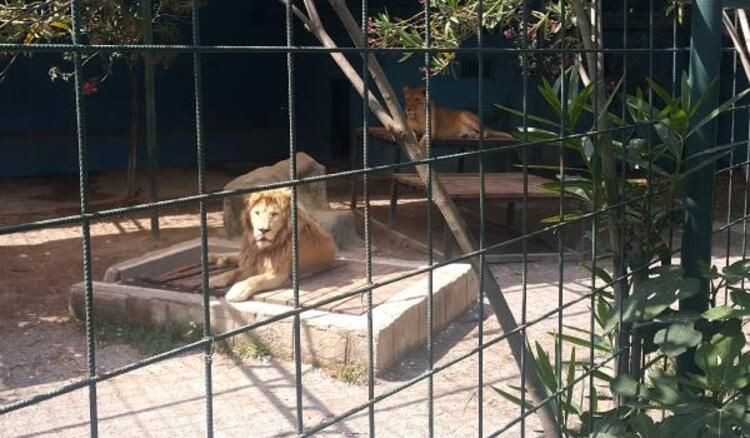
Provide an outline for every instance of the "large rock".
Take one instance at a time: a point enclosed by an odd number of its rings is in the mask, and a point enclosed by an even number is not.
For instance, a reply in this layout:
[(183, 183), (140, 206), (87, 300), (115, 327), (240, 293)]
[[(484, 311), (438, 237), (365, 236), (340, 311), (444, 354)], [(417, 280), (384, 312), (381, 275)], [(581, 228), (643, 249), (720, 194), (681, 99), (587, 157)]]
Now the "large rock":
[[(329, 209), (325, 181), (298, 185), (298, 199), (312, 216), (333, 236), (340, 249), (351, 247), (359, 242), (353, 215), (350, 211), (336, 211)], [(266, 184), (289, 180), (289, 160), (284, 160), (272, 165), (256, 169), (231, 181), (225, 186), (225, 190), (232, 190), (250, 188)], [(244, 195), (225, 198), (223, 211), (224, 227), (228, 237), (233, 238), (239, 237), (243, 233), (240, 218), (244, 205)], [(299, 179), (325, 175), (326, 171), (325, 167), (303, 152), (296, 153), (297, 175)]]

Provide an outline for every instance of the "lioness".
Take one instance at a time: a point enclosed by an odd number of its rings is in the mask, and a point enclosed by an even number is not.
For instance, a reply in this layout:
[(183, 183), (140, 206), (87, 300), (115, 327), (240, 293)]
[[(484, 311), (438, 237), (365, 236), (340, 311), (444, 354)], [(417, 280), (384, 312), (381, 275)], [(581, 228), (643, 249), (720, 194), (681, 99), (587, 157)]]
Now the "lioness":
[[(251, 194), (247, 197), (241, 220), (244, 229), (241, 248), (239, 254), (209, 254), (209, 262), (222, 266), (237, 264), (237, 268), (210, 279), (209, 287), (216, 288), (226, 287), (233, 284), (225, 296), (228, 301), (244, 301), (261, 291), (277, 288), (287, 283), (291, 274), (292, 252), (291, 201), (292, 189), (275, 189)], [(333, 263), (336, 251), (334, 240), (330, 235), (311, 219), (307, 212), (300, 206), (297, 211), (298, 223), (298, 271), (301, 276), (317, 273), (328, 269)]]
[[(472, 112), (449, 109), (439, 107), (431, 101), (431, 138), (435, 139), (458, 138), (478, 138), (480, 130), (480, 121), (478, 116)], [(414, 89), (404, 86), (403, 91), (405, 102), (405, 109), (409, 128), (414, 131), (418, 138), (424, 134), (425, 126), (426, 88), (422, 87)], [(484, 127), (484, 137), (492, 137), (512, 139), (512, 135)]]

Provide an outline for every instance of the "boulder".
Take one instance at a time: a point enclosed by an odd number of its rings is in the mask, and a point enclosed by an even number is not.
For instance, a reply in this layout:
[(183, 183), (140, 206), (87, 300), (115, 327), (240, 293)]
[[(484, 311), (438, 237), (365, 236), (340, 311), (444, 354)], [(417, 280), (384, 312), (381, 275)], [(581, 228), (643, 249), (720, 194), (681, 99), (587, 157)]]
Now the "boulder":
[[(350, 211), (337, 211), (329, 209), (325, 181), (298, 185), (298, 199), (315, 220), (334, 237), (340, 250), (357, 244), (360, 240), (356, 232), (354, 216)], [(225, 186), (225, 190), (232, 190), (250, 188), (266, 184), (289, 180), (289, 160), (287, 159), (270, 166), (260, 167), (234, 179)], [(223, 216), (224, 228), (229, 238), (238, 238), (243, 232), (240, 218), (244, 205), (244, 196), (232, 196), (224, 199)], [(296, 153), (297, 175), (299, 179), (325, 175), (326, 171), (325, 167), (303, 152)]]

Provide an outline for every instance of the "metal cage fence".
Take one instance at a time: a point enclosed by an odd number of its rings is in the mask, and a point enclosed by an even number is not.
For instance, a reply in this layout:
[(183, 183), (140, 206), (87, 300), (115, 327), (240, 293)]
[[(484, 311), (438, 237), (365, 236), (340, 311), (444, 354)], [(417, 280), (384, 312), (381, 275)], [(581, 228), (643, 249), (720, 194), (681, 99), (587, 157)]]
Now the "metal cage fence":
[[(155, 45), (149, 32), (141, 45), (99, 45), (87, 43), (81, 33), (80, 0), (71, 0), (72, 38), (70, 44), (30, 44), (0, 43), (0, 53), (41, 52), (73, 53), (80, 195), (80, 214), (0, 227), (0, 235), (74, 224), (81, 225), (88, 377), (35, 396), (0, 406), (0, 416), (86, 387), (89, 391), (90, 436), (98, 436), (97, 384), (190, 351), (203, 350), (205, 361), (205, 413), (207, 437), (214, 435), (212, 372), (212, 357), (216, 343), (287, 318), (293, 320), (296, 397), (296, 434), (308, 437), (367, 409), (370, 437), (375, 435), (377, 403), (419, 383), (426, 382), (428, 414), (425, 425), (429, 437), (434, 435), (433, 378), (438, 373), (476, 355), (478, 364), (476, 388), (478, 403), (476, 428), (479, 436), (499, 436), (518, 424), (523, 437), (528, 416), (549, 407), (574, 385), (588, 379), (590, 395), (594, 390), (594, 372), (619, 361), (622, 353), (634, 347), (628, 338), (619, 337), (616, 352), (606, 357), (596, 357), (590, 346), (586, 370), (568, 384), (538, 400), (530, 400), (529, 389), (536, 377), (527, 375), (529, 356), (522, 347), (520, 360), (521, 378), (518, 415), (493, 431), (483, 431), (483, 369), (492, 360), (484, 355), (486, 348), (504, 341), (527, 342), (527, 329), (549, 317), (557, 318), (557, 335), (565, 334), (563, 311), (576, 303), (589, 301), (593, 310), (598, 296), (608, 287), (628, 279), (639, 269), (648, 270), (653, 261), (635, 270), (623, 269), (624, 274), (603, 285), (594, 273), (602, 251), (597, 241), (601, 218), (625, 214), (626, 208), (637, 202), (651, 199), (657, 194), (651, 191), (608, 205), (598, 205), (576, 218), (566, 218), (565, 190), (567, 165), (564, 142), (604, 135), (617, 136), (654, 125), (653, 115), (645, 122), (572, 134), (562, 118), (558, 128), (559, 138), (554, 141), (529, 139), (529, 74), (522, 74), (523, 91), (521, 141), (513, 146), (485, 147), (480, 134), (476, 150), (436, 155), (431, 148), (431, 111), (425, 111), (425, 156), (408, 162), (372, 165), (368, 135), (362, 135), (362, 167), (316, 177), (298, 178), (295, 157), (297, 151), (295, 94), (296, 56), (303, 53), (325, 56), (335, 53), (360, 56), (364, 95), (371, 90), (370, 55), (388, 53), (422, 53), (425, 68), (429, 68), (432, 54), (449, 52), (476, 57), (479, 73), (484, 71), (485, 56), (499, 54), (559, 56), (563, 76), (566, 56), (585, 55), (620, 57), (623, 68), (621, 94), (628, 94), (628, 65), (631, 56), (648, 56), (648, 76), (654, 78), (655, 55), (671, 56), (673, 96), (678, 82), (678, 56), (692, 49), (677, 45), (677, 16), (672, 22), (673, 36), (671, 47), (655, 47), (655, 0), (648, 0), (648, 47), (632, 47), (628, 19), (633, 1), (622, 0), (622, 30), (619, 48), (596, 49), (531, 47), (528, 35), (524, 34), (520, 47), (502, 48), (485, 45), (485, 29), (478, 24), (476, 46), (450, 49), (433, 47), (431, 36), (431, 2), (424, 2), (425, 33), (424, 48), (379, 48), (366, 46), (336, 47), (301, 46), (295, 43), (293, 3), (282, 1), (282, 6), (270, 1), (267, 7), (285, 8), (285, 46), (201, 45), (200, 8), (192, 5), (192, 45)], [(167, 52), (190, 54), (193, 60), (195, 143), (197, 154), (198, 190), (197, 194), (159, 201), (152, 182), (152, 202), (121, 208), (94, 210), (89, 207), (86, 110), (82, 92), (81, 54), (114, 51), (145, 55), (147, 62), (154, 53)], [(152, 212), (152, 230), (158, 231), (157, 211), (170, 206), (199, 204), (201, 247), (203, 312), (203, 339), (100, 374), (96, 371), (90, 222), (129, 213)], [(289, 155), (289, 180), (257, 186), (248, 189), (207, 192), (205, 178), (205, 150), (203, 112), (202, 55), (209, 54), (283, 54), (286, 58)], [(206, 202), (279, 187), (292, 187), (292, 282), (295, 309), (221, 333), (212, 333), (209, 307), (207, 217)], [(434, 164), (469, 157), (478, 157), (480, 181), (480, 229), (477, 248), (438, 262), (434, 257), (432, 216), (427, 214), (427, 264), (383, 281), (372, 281), (372, 242), (369, 175), (421, 165), (427, 169), (426, 193), (428, 209), (433, 205), (433, 182), (441, 177), (433, 168)], [(297, 187), (313, 183), (354, 177), (362, 180), (364, 204), (364, 235), (367, 285), (310, 305), (300, 305), (297, 251)], [(341, 299), (364, 294), (367, 303), (368, 401), (313, 426), (304, 424), (300, 321), (301, 314)], [(376, 395), (373, 355), (373, 289), (421, 274), (427, 274), (429, 288), (426, 319), (428, 367), (424, 372), (389, 390)], [(475, 261), (479, 272), (478, 340), (475, 349), (436, 366), (434, 354), (434, 313), (432, 273), (435, 269), (460, 261)], [(524, 177), (522, 208), (522, 236), (489, 245), (486, 238), (487, 203), (484, 180), (487, 172), (484, 158), (492, 152), (518, 150)], [(487, 253), (519, 243), (522, 247), (522, 316), (515, 329), (490, 337), (484, 331), (484, 300), (497, 301), (498, 296), (488, 296)], [(560, 222), (529, 232), (528, 201), (529, 149), (550, 143), (558, 148)], [(557, 232), (559, 283), (556, 309), (539, 317), (527, 318), (528, 240), (549, 232)], [(713, 232), (726, 232), (726, 259), (729, 263), (731, 228), (742, 225), (742, 257), (746, 259), (747, 241), (748, 195), (745, 189), (740, 217), (732, 218), (734, 172), (742, 172), (746, 188), (750, 174), (750, 144), (735, 128), (738, 117), (748, 117), (749, 106), (734, 105), (731, 114), (730, 165), (716, 171), (708, 167), (697, 174), (712, 181), (715, 174), (729, 174), (727, 223)], [(592, 269), (591, 290), (575, 300), (563, 301), (563, 276), (565, 271), (564, 236), (573, 224), (588, 224), (592, 240), (589, 257)], [(696, 224), (695, 234), (683, 240), (689, 244), (710, 245), (711, 221)], [(147, 64), (147, 107), (153, 120), (153, 64)], [(700, 39), (711, 35), (693, 35), (692, 54), (719, 49)], [(567, 113), (569, 91), (565, 80), (559, 81), (560, 112)], [(672, 247), (671, 254), (680, 254), (697, 263), (701, 249)], [(476, 98), (480, 109), (486, 96), (483, 74), (477, 74)], [(697, 209), (712, 209), (705, 187), (698, 187)], [(732, 90), (737, 92), (737, 55), (732, 48), (721, 48), (721, 53), (731, 52), (733, 73)], [(360, 31), (367, 36), (368, 1), (362, 0)], [(367, 99), (362, 99), (362, 129), (367, 132), (370, 110)], [(556, 376), (563, 371), (563, 355), (556, 350), (554, 360)], [(431, 100), (431, 77), (424, 77), (427, 102)], [(591, 347), (594, 342), (595, 322), (593, 311), (590, 316)], [(528, 26), (527, 2), (522, 2), (524, 28)], [(150, 156), (153, 152), (153, 121), (149, 123)], [(478, 0), (477, 22), (482, 24), (483, 2)], [(718, 73), (719, 51), (711, 59), (716, 65), (706, 67)], [(621, 185), (629, 177), (623, 165), (618, 175)], [(561, 2), (563, 28), (566, 24), (566, 2)], [(596, 118), (610, 108), (591, 108)], [(624, 102), (619, 112), (624, 120), (627, 110)], [(626, 147), (618, 160), (627, 162)], [(149, 0), (143, 2), (145, 12), (152, 8)], [(600, 83), (604, 78), (593, 77), (591, 82)], [(654, 97), (650, 89), (647, 98), (651, 103)], [(655, 142), (649, 129), (649, 143)], [(485, 126), (480, 110), (480, 126)], [(698, 183), (708, 187), (707, 179)]]

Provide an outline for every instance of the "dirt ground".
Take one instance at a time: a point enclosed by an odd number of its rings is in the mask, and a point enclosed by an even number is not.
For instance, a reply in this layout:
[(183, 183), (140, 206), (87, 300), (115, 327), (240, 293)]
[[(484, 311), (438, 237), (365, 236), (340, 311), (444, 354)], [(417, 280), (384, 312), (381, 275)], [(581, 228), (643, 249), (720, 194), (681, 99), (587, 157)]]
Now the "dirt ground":
[[(0, 236), (0, 405), (40, 394), (85, 376), (86, 360), (84, 332), (68, 317), (67, 302), (69, 286), (82, 278), (80, 227), (76, 225)], [(196, 352), (179, 356), (97, 385), (100, 435), (178, 437), (205, 436), (204, 354)], [(214, 428), (216, 436), (293, 436), (295, 431), (295, 364), (270, 358), (254, 359), (218, 354), (213, 356)], [(556, 259), (529, 263), (526, 292), (527, 314), (523, 315), (522, 265), (514, 262), (492, 267), (517, 320), (539, 321), (527, 330), (527, 336), (553, 351), (550, 333), (556, 330), (561, 313), (567, 326), (589, 327), (588, 299), (581, 299), (590, 286), (590, 274), (577, 263), (567, 262), (561, 283)], [(147, 213), (96, 221), (91, 225), (93, 279), (100, 279), (107, 267), (119, 261), (199, 236), (196, 205), (162, 211), (161, 238), (151, 239)], [(0, 226), (76, 213), (78, 199), (77, 182), (74, 178), (32, 178), (0, 181)], [(477, 435), (478, 388), (478, 355), (472, 356), (438, 373), (434, 379), (434, 420), (436, 436), (467, 437)], [(83, 389), (0, 417), (1, 436), (84, 436), (88, 434), (88, 391)], [(315, 368), (303, 365), (303, 421), (309, 428), (367, 401), (367, 386), (344, 383)], [(483, 351), (483, 428), (485, 435), (516, 419), (520, 409), (497, 394), (491, 387), (506, 389), (520, 383), (519, 373), (505, 342), (499, 342)], [(376, 433), (380, 436), (427, 436), (428, 385), (424, 380), (375, 404)], [(473, 350), (478, 344), (479, 308), (478, 304), (435, 337), (435, 362), (438, 367)], [(427, 355), (423, 349), (413, 353), (376, 382), (376, 395), (385, 393), (409, 381), (427, 368)], [(97, 369), (106, 370), (128, 364), (145, 356), (135, 345), (118, 342), (100, 342), (96, 350)], [(424, 243), (425, 201), (407, 195), (394, 227)], [(117, 173), (92, 177), (92, 200), (95, 209), (119, 206), (117, 199), (125, 177)], [(194, 193), (196, 176), (189, 170), (169, 170), (160, 175), (162, 198)], [(415, 247), (387, 236), (375, 227), (373, 239), (379, 254), (422, 259), (425, 255)], [(365, 436), (369, 433), (366, 409), (321, 432), (320, 436)], [(374, 184), (373, 217), (384, 221), (387, 210), (387, 184)], [(328, 186), (332, 208), (347, 208), (348, 182)], [(209, 235), (222, 235), (220, 203), (208, 204)], [(208, 190), (218, 189), (238, 173), (218, 170), (207, 172)], [(483, 306), (485, 341), (502, 333), (486, 302)], [(732, 242), (732, 261), (741, 253), (741, 227), (735, 227), (728, 240)], [(539, 428), (533, 414), (523, 426), (530, 436)], [(726, 203), (718, 193), (717, 227)], [(724, 246), (717, 244), (716, 262), (723, 266)], [(519, 436), (521, 424), (515, 424), (503, 436)], [(503, 206), (497, 205), (488, 214), (502, 218)], [(501, 231), (491, 236), (497, 241), (509, 238)], [(554, 311), (560, 303), (570, 304), (560, 313)], [(435, 248), (442, 249), (442, 239), (435, 237)], [(736, 195), (733, 210), (741, 203)], [(534, 214), (544, 216), (544, 207)]]

